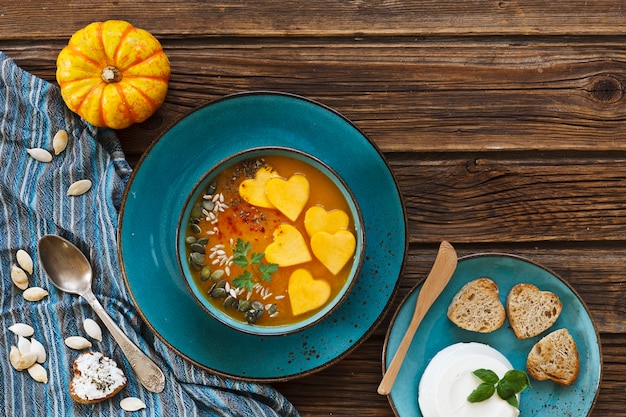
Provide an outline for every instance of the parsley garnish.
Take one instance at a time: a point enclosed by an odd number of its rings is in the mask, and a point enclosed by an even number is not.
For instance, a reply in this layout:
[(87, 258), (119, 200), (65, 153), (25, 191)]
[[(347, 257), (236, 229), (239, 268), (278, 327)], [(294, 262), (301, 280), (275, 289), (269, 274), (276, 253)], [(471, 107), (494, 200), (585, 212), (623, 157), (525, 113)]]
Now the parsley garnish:
[(491, 397), (496, 391), (500, 398), (506, 401), (514, 407), (519, 408), (519, 403), (515, 394), (520, 394), (525, 388), (530, 387), (530, 382), (526, 373), (519, 370), (508, 370), (501, 380), (494, 371), (483, 369), (479, 369), (473, 372), (482, 382), (466, 399), (471, 403), (483, 401)]
[(253, 290), (255, 279), (271, 282), (271, 277), (278, 269), (278, 264), (268, 263), (262, 263), (265, 254), (253, 252), (249, 255), (252, 247), (250, 242), (246, 242), (239, 237), (233, 251), (233, 263), (245, 270), (232, 281), (234, 285), (245, 288), (249, 291)]

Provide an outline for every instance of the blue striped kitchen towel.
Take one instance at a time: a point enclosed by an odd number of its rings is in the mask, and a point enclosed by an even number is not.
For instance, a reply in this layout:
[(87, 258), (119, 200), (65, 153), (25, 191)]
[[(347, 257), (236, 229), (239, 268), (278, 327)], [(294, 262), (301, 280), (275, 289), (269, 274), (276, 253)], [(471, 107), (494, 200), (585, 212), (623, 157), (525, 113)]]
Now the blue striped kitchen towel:
[[(148, 406), (134, 415), (152, 416), (298, 416), (297, 411), (283, 396), (268, 385), (238, 381), (214, 375), (184, 360), (153, 335), (136, 314), (125, 287), (117, 254), (116, 233), (118, 213), (124, 188), (131, 171), (113, 131), (93, 127), (68, 110), (61, 98), (59, 88), (23, 70), (0, 51), (0, 272), (1, 282), (0, 311), (2, 323), (0, 334), (0, 407), (6, 416), (103, 416), (128, 415), (118, 404), (122, 398), (131, 396), (139, 398)], [(166, 376), (166, 389), (160, 394), (150, 393), (139, 384), (117, 345), (106, 331), (102, 342), (94, 341), (93, 349), (115, 359), (128, 377), (128, 385), (117, 397), (92, 405), (81, 405), (70, 398), (69, 391), (73, 362), (79, 353), (65, 346), (64, 339), (72, 335), (86, 336), (83, 326), (84, 318), (96, 318), (87, 303), (77, 296), (64, 294), (52, 287), (37, 261), (37, 242), (44, 234), (58, 234), (75, 243), (91, 261), (95, 274), (94, 293), (124, 332), (159, 364)], [(18, 372), (9, 363), (10, 347), (18, 344), (18, 336), (8, 329), (15, 323), (24, 323), (34, 328), (34, 338), (43, 344), (47, 352), (47, 359), (43, 364), (48, 376), (48, 383), (35, 382), (26, 371)], [(29, 285), (44, 287), (50, 294), (40, 301), (26, 301), (21, 290), (12, 281), (11, 272), (20, 248), (30, 254), (34, 261), (34, 271), (29, 276)], [(41, 162), (28, 155), (27, 149), (40, 148), (52, 151), (52, 138), (61, 128), (69, 133), (69, 143), (65, 151), (53, 157), (52, 162)], [(65, 195), (69, 185), (80, 179), (89, 179), (93, 186), (87, 193), (72, 197)]]

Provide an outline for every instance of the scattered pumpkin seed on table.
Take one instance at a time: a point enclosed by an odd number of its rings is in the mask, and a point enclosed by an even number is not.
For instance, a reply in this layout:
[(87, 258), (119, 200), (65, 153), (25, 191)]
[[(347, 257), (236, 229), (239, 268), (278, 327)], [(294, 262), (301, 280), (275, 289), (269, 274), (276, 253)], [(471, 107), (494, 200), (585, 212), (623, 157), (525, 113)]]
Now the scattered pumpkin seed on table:
[(90, 189), (92, 185), (91, 181), (87, 179), (82, 179), (84, 180), (79, 180), (75, 182), (70, 185), (67, 191), (67, 196), (79, 196), (85, 193)]
[(52, 161), (52, 154), (46, 150), (42, 148), (29, 148), (28, 150), (27, 148), (27, 153), (34, 159), (41, 162), (47, 163)]

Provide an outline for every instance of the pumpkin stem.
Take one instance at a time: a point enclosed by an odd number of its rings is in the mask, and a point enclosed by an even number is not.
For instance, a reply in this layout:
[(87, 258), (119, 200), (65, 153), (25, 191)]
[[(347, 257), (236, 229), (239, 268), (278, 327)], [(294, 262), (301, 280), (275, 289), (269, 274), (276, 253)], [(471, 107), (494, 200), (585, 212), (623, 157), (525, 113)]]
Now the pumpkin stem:
[(118, 82), (122, 80), (122, 74), (120, 70), (114, 66), (110, 65), (109, 65), (102, 70), (101, 77), (103, 81), (109, 83), (113, 83)]

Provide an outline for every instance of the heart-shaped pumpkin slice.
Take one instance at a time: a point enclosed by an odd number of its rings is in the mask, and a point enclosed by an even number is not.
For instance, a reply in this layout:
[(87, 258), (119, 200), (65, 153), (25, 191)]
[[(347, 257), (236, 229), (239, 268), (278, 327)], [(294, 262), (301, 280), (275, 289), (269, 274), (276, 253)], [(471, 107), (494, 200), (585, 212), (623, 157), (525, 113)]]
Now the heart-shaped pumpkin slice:
[(290, 277), (288, 285), (288, 292), (293, 315), (296, 316), (316, 309), (322, 306), (329, 300), (331, 292), (331, 287), (329, 283), (323, 280), (316, 280), (308, 270), (300, 268), (293, 272)]
[(520, 283), (511, 288), (507, 297), (507, 315), (511, 326), (516, 336), (520, 339), (527, 339), (538, 335), (552, 326), (556, 321), (562, 310), (562, 303), (557, 295), (548, 291), (542, 291), (534, 285), (526, 283)]
[(305, 213), (304, 222), (305, 228), (309, 236), (313, 236), (316, 232), (325, 231), (332, 234), (343, 229), (347, 229), (349, 224), (349, 215), (342, 210), (338, 209), (327, 211), (322, 206), (311, 206)]
[(294, 174), (289, 179), (279, 178), (270, 178), (265, 187), (265, 191), (267, 198), (272, 205), (292, 221), (296, 220), (304, 208), (310, 196), (310, 185), (308, 180), (303, 174)]
[(311, 248), (315, 256), (333, 275), (337, 275), (346, 264), (352, 257), (355, 252), (356, 246), (356, 240), (353, 234), (347, 230), (339, 230), (333, 234), (323, 231), (315, 233), (311, 238)]
[(274, 206), (267, 197), (266, 192), (266, 183), (272, 178), (278, 176), (277, 172), (270, 166), (263, 166), (257, 170), (254, 178), (247, 179), (241, 182), (239, 186), (239, 193), (242, 199), (252, 205), (265, 208), (274, 208)]
[(295, 227), (288, 224), (281, 224), (273, 231), (273, 242), (266, 247), (265, 252), (265, 258), (267, 262), (277, 264), (281, 267), (291, 266), (311, 261), (312, 258), (304, 238), (300, 232)]

